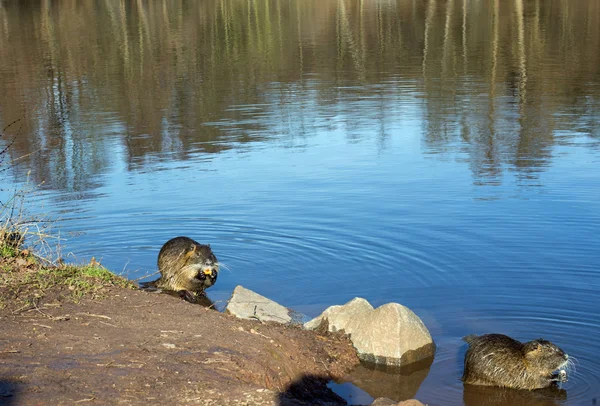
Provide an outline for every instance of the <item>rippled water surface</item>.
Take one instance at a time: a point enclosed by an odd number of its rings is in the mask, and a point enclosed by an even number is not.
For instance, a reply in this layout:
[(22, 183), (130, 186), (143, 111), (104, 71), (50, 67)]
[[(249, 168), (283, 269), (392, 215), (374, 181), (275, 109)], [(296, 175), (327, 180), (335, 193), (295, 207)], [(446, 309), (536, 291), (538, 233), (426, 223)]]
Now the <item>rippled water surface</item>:
[[(224, 302), (238, 283), (311, 316), (359, 295), (378, 305), (395, 300), (413, 309), (427, 325), (439, 347), (432, 365), (401, 382), (415, 382), (400, 391), (392, 376), (374, 378), (389, 385), (378, 388), (338, 385), (350, 400), (368, 402), (373, 396), (413, 397), (431, 405), (520, 404), (590, 405), (600, 397), (600, 248), (600, 2), (532, 0), (322, 1), (106, 1), (102, 2), (0, 1), (0, 120), (6, 152), (3, 167), (15, 158), (17, 165), (2, 173), (2, 202), (29, 179), (39, 192), (29, 196), (29, 211), (59, 219), (64, 254), (78, 261), (100, 258), (106, 267), (136, 279), (155, 271), (159, 247), (171, 237), (184, 234), (211, 245), (219, 260), (228, 265), (208, 296)], [(461, 382), (464, 334), (500, 332), (526, 341), (544, 336), (577, 359), (577, 367), (560, 393), (539, 396), (465, 390)]]

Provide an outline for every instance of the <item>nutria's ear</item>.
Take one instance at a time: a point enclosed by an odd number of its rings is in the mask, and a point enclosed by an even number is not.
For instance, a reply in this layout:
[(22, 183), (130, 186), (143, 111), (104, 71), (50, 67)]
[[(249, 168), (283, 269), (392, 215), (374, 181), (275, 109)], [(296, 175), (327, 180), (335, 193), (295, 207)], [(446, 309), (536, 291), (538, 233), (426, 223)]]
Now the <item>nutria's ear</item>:
[(195, 252), (197, 247), (195, 245), (191, 245), (188, 249), (187, 253), (185, 253), (185, 257), (186, 259), (191, 257)]
[(543, 349), (541, 343), (536, 340), (525, 343), (522, 350), (523, 354), (530, 354), (539, 352)]
[(542, 349), (542, 344), (536, 340), (536, 341), (533, 342), (533, 346), (530, 348), (530, 352), (540, 352)]

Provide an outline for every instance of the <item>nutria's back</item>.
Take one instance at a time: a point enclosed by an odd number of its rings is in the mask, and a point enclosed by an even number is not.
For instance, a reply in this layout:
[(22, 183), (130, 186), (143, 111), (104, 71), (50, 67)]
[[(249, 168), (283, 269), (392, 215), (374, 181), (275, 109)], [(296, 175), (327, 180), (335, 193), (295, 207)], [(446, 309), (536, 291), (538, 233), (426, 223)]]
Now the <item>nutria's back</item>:
[(529, 390), (547, 387), (555, 382), (566, 380), (566, 375), (553, 373), (567, 364), (568, 356), (560, 348), (548, 341), (541, 339), (523, 343), (501, 334), (488, 334), (480, 336), (472, 335), (463, 338), (469, 345), (465, 358), (464, 373), (462, 379), (467, 384), (495, 386)]
[(158, 256), (158, 267), (161, 274), (160, 279), (156, 282), (156, 286), (162, 289), (178, 292), (198, 294), (202, 293), (205, 289), (213, 285), (216, 281), (219, 269), (218, 262), (209, 245), (202, 245), (190, 238), (181, 236), (172, 239), (166, 242), (161, 249)]

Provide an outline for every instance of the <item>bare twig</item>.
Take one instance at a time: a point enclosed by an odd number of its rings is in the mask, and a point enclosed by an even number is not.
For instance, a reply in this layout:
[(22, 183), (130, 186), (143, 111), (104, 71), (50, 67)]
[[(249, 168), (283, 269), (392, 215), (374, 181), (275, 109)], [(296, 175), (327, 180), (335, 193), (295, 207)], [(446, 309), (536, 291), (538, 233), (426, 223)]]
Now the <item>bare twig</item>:
[(154, 276), (160, 274), (160, 271), (157, 271), (151, 274), (147, 274), (138, 278), (134, 279), (133, 278), (133, 282), (136, 282), (143, 279)]
[(35, 302), (33, 305), (35, 310), (44, 316), (51, 320), (56, 321), (64, 321), (69, 320), (69, 316), (52, 316), (43, 312), (37, 305)]
[(86, 313), (80, 312), (81, 313), (76, 313), (77, 315), (81, 315), (93, 317), (97, 317), (106, 319), (111, 320), (113, 320), (108, 316), (97, 314)]
[(82, 399), (74, 402), (74, 403), (78, 403), (94, 401), (96, 398), (92, 396), (91, 398)]

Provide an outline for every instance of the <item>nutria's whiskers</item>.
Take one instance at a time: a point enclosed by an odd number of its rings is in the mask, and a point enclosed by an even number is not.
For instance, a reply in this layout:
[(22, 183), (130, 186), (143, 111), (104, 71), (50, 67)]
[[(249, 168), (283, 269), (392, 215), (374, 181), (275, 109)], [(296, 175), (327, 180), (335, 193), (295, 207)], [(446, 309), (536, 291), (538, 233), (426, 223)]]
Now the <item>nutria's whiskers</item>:
[(575, 373), (577, 368), (576, 367), (577, 362), (578, 364), (578, 360), (574, 357), (569, 356), (569, 358), (565, 364), (564, 369), (570, 373)]
[(229, 266), (228, 267), (225, 263), (218, 261), (215, 265), (220, 268), (226, 269), (227, 271), (231, 272), (231, 270)]

